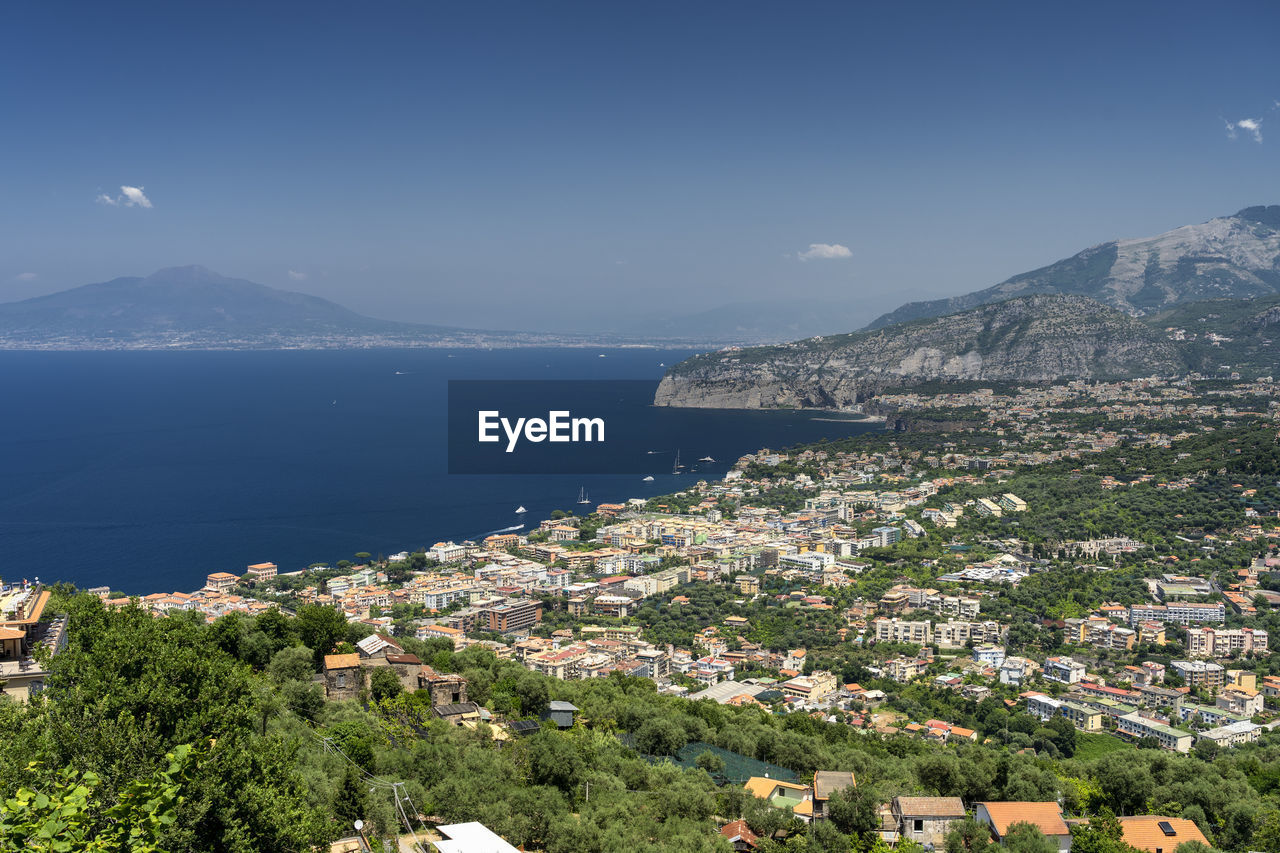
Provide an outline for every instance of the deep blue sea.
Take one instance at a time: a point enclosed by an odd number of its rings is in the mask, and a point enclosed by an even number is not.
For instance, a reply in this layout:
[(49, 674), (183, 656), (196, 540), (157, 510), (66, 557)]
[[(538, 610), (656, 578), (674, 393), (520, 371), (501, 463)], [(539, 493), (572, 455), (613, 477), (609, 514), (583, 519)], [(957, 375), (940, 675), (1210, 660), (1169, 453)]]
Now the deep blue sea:
[[(527, 349), (523, 350), (416, 350), (193, 352), (0, 353), (0, 578), (68, 580), (82, 587), (104, 585), (131, 593), (196, 589), (211, 571), (243, 572), (247, 564), (272, 561), (285, 571), (350, 558), (358, 551), (385, 554), (484, 535), (525, 522), (527, 530), (556, 509), (573, 510), (581, 487), (594, 503), (669, 493), (703, 478), (720, 477), (742, 453), (879, 429), (879, 425), (814, 419), (815, 413), (686, 410), (637, 405), (637, 417), (653, 418), (655, 432), (674, 437), (688, 462), (708, 455), (722, 461), (674, 476), (668, 460), (655, 466), (653, 483), (629, 475), (448, 475), (447, 470), (446, 385), (448, 379), (649, 379), (648, 399), (667, 365), (686, 357), (690, 351)], [(519, 504), (530, 510), (522, 519), (513, 512)]]

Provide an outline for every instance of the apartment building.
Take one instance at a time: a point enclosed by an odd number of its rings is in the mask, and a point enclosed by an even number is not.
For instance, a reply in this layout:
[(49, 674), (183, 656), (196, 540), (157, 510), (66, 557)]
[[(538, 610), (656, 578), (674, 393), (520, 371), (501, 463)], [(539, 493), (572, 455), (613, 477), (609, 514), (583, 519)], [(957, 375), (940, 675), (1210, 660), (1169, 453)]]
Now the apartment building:
[(872, 628), (875, 642), (892, 642), (911, 643), (919, 645), (927, 645), (933, 642), (933, 632), (930, 623), (926, 621), (911, 621), (880, 617), (872, 621)]
[(1152, 737), (1166, 750), (1184, 753), (1189, 753), (1194, 737), (1191, 733), (1174, 728), (1166, 724), (1144, 717), (1137, 713), (1131, 713), (1120, 717), (1117, 722), (1117, 733), (1137, 739)]
[(1231, 629), (1187, 628), (1186, 650), (1189, 656), (1219, 658), (1237, 654), (1249, 654), (1261, 655), (1269, 653), (1267, 632), (1263, 629), (1245, 628)]
[(1178, 676), (1182, 678), (1186, 686), (1201, 686), (1211, 688), (1221, 687), (1225, 682), (1225, 668), (1219, 664), (1200, 660), (1193, 661), (1172, 661), (1170, 665)]
[(1085, 665), (1069, 657), (1050, 657), (1045, 660), (1043, 667), (1043, 677), (1048, 680), (1066, 684), (1075, 684), (1080, 682), (1085, 676), (1087, 669)]
[(1131, 626), (1146, 621), (1154, 621), (1164, 623), (1173, 622), (1186, 625), (1203, 623), (1222, 624), (1225, 620), (1225, 606), (1220, 602), (1204, 602), (1170, 601), (1164, 604), (1143, 604), (1130, 606), (1129, 617)]

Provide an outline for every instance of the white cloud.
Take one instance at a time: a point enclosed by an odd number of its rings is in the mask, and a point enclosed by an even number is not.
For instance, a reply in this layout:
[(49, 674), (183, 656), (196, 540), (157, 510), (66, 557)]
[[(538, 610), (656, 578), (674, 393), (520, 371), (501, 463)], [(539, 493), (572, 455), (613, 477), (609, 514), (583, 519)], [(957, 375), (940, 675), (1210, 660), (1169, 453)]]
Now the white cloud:
[(307, 279), (308, 275), (304, 272), (290, 269), (288, 273), (289, 278), (295, 281), (302, 281)]
[(1261, 129), (1262, 118), (1244, 118), (1234, 122), (1224, 120), (1225, 125), (1228, 138), (1233, 139), (1237, 138), (1237, 130), (1242, 130), (1248, 132), (1256, 143), (1261, 143), (1263, 140)]
[(32, 281), (37, 279), (37, 274), (33, 272), (24, 272), (16, 275), (14, 279), (21, 281)]
[(852, 252), (848, 247), (839, 244), (812, 243), (807, 250), (797, 253), (796, 257), (802, 262), (817, 259), (843, 259), (852, 257)]
[(95, 200), (99, 203), (114, 206), (152, 208), (153, 204), (146, 196), (142, 187), (136, 187), (121, 185), (121, 194), (115, 197), (105, 194), (99, 194)]

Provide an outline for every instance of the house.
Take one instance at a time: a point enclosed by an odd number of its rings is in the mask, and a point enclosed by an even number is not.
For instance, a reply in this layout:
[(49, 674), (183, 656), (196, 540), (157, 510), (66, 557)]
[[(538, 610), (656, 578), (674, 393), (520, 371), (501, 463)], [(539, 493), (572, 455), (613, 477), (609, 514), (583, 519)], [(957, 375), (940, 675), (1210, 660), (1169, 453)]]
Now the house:
[(404, 654), (404, 649), (397, 644), (391, 638), (379, 633), (374, 633), (355, 644), (359, 654), (362, 658), (385, 658), (389, 654)]
[(1209, 842), (1195, 823), (1188, 819), (1146, 815), (1119, 818), (1125, 844), (1148, 853), (1172, 853), (1181, 844), (1193, 841), (1209, 846)]
[(753, 850), (759, 845), (759, 838), (750, 830), (745, 821), (740, 819), (727, 824), (720, 829), (720, 833), (729, 841), (735, 851), (746, 851)]
[(954, 822), (963, 819), (966, 813), (962, 800), (957, 797), (900, 797), (892, 800), (892, 813), (900, 838), (908, 838), (921, 845), (932, 845), (939, 849), (945, 844), (945, 837)]
[(1065, 853), (1071, 848), (1071, 836), (1068, 828), (1062, 817), (1061, 808), (1057, 802), (979, 802), (976, 809), (975, 820), (990, 827), (994, 840), (998, 842), (1003, 841), (1011, 827), (1019, 823), (1028, 823), (1040, 830), (1045, 836), (1057, 843), (1059, 851)]
[(235, 575), (227, 572), (216, 572), (208, 575), (205, 588), (211, 590), (219, 592), (225, 592), (230, 590), (239, 582), (239, 578)]
[[(437, 673), (431, 666), (420, 665), (417, 675), (416, 689), (429, 691), (432, 707), (443, 705), (468, 703), (467, 682), (461, 675)], [(412, 657), (407, 655), (403, 656), (388, 655), (389, 662), (395, 657)]]
[(827, 803), (832, 795), (836, 792), (856, 785), (853, 772), (837, 771), (816, 771), (814, 776), (813, 793), (813, 813), (814, 819), (821, 819), (827, 816)]
[(574, 716), (580, 709), (568, 701), (554, 701), (548, 702), (548, 709), (540, 716), (545, 720), (551, 720), (561, 729), (573, 728)]
[(364, 677), (359, 653), (324, 655), (323, 663), (326, 699), (337, 700), (356, 698), (364, 687)]
[(432, 708), (432, 713), (438, 718), (459, 726), (467, 722), (478, 722), (483, 718), (479, 705), (473, 702), (458, 703), (436, 706)]
[(437, 826), (437, 832), (443, 836), (442, 840), (431, 842), (438, 853), (518, 853), (518, 849), (510, 844), (479, 822), (471, 822), (459, 824)]
[(812, 789), (804, 785), (782, 781), (766, 777), (750, 777), (744, 785), (745, 790), (757, 798), (766, 800), (775, 807), (789, 809), (798, 817), (807, 822), (812, 816)]

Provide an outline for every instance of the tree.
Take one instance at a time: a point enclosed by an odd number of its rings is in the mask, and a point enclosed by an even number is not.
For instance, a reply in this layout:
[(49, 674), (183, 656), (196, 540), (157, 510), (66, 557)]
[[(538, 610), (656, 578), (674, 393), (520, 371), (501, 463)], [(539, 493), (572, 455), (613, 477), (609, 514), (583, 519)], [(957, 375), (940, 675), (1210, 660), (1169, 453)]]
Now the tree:
[(717, 754), (709, 750), (705, 750), (696, 757), (694, 765), (712, 775), (723, 772), (725, 765), (724, 760)]
[(299, 608), (296, 622), (298, 635), (304, 645), (313, 650), (313, 659), (317, 669), (322, 665), (324, 656), (331, 653), (337, 643), (347, 636), (346, 616), (334, 608), (320, 605), (308, 604)]
[(582, 760), (572, 744), (558, 732), (540, 731), (527, 740), (530, 771), (530, 778), (535, 784), (552, 786), (567, 794), (572, 794), (582, 772)]
[(380, 701), (394, 698), (403, 692), (403, 686), (393, 670), (389, 667), (381, 666), (374, 667), (370, 679), (370, 692), (375, 700)]
[(334, 797), (332, 812), (345, 831), (347, 827), (352, 827), (356, 820), (363, 820), (368, 810), (368, 801), (366, 787), (355, 767), (348, 765), (341, 785)]
[(683, 728), (672, 720), (664, 717), (651, 717), (642, 724), (636, 735), (636, 746), (641, 752), (651, 755), (674, 755), (687, 744), (687, 736)]
[(1043, 832), (1034, 825), (1026, 822), (1019, 822), (1012, 825), (1002, 840), (1002, 846), (1007, 853), (1058, 853), (1058, 846), (1056, 842), (1045, 836)]
[(850, 786), (834, 792), (828, 800), (827, 810), (831, 823), (843, 833), (853, 836), (866, 843), (878, 833), (879, 826), (878, 805), (874, 792), (867, 786)]
[(961, 820), (954, 823), (945, 838), (945, 847), (946, 853), (984, 853), (990, 845), (990, 831), (986, 825), (977, 821), (971, 817), (967, 816)]
[(312, 651), (305, 646), (291, 646), (280, 650), (273, 656), (267, 667), (268, 674), (278, 683), (284, 683), (290, 681), (302, 681), (309, 682), (315, 673)]

